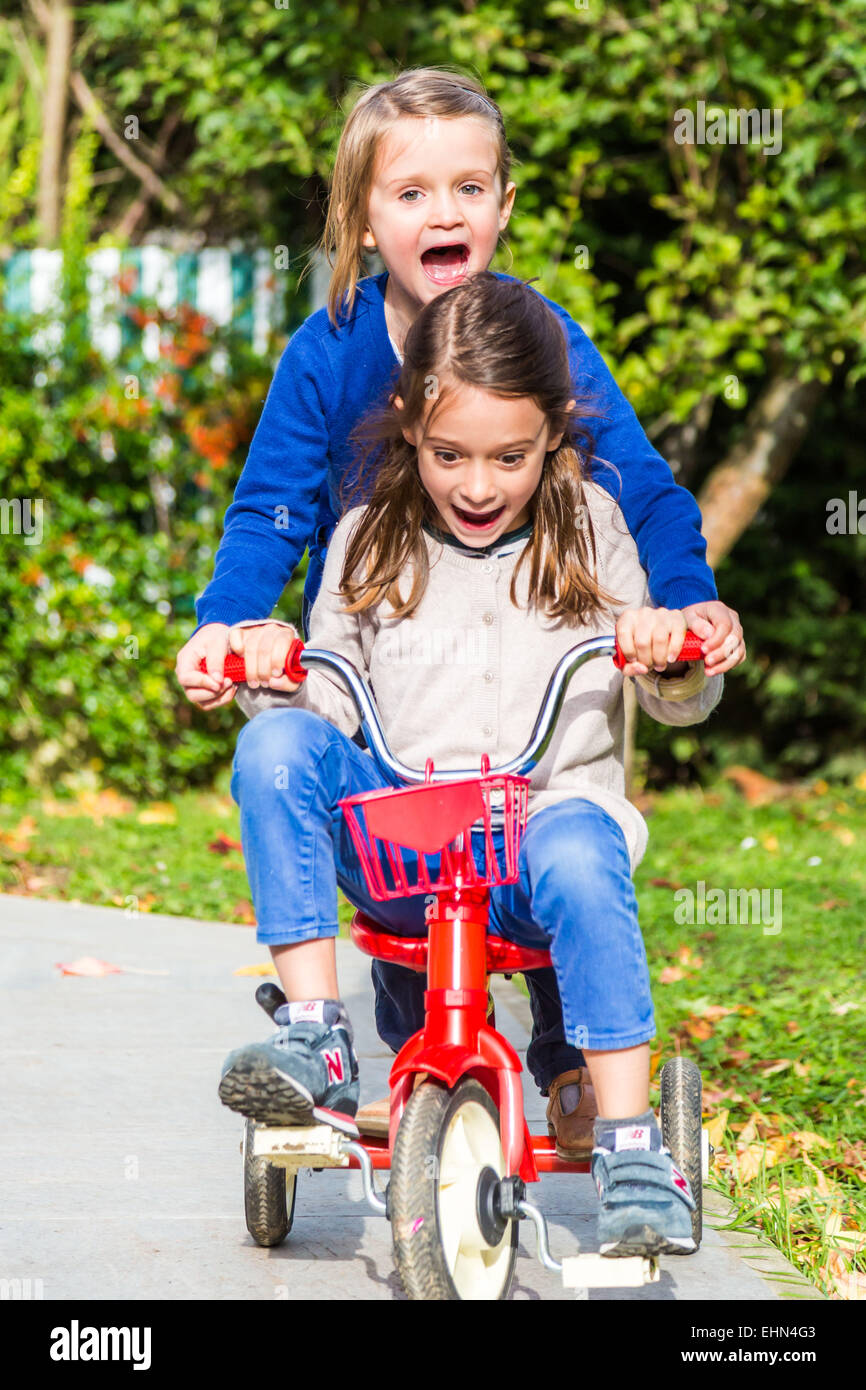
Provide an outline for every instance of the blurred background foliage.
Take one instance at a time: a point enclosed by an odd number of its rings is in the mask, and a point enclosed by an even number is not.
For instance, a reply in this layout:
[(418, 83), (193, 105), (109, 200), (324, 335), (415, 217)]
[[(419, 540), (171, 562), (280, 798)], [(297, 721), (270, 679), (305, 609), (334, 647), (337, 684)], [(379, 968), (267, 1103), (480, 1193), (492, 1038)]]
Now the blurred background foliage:
[[(97, 5), (55, 0), (6, 0), (0, 20), (0, 265), (16, 249), (55, 245), (63, 250), (63, 344), (35, 349), (32, 321), (0, 319), (0, 497), (43, 497), (46, 535), (38, 546), (4, 534), (0, 594), (8, 618), (0, 634), (0, 776), (7, 787), (89, 776), (152, 796), (209, 779), (231, 751), (240, 714), (194, 712), (174, 684), (174, 656), (194, 626), (193, 599), (209, 579), (222, 522), (284, 340), (272, 339), (264, 356), (187, 308), (136, 310), (160, 323), (166, 352), (156, 370), (129, 355), (108, 363), (91, 348), (84, 325), (84, 254), (95, 247), (150, 243), (287, 247), (289, 268), (274, 270), (294, 323), (309, 308), (310, 280), (298, 281), (322, 226), (328, 175), (341, 123), (361, 85), (384, 80), (409, 66), (454, 65), (481, 77), (505, 113), (519, 195), (495, 268), (521, 276), (567, 308), (597, 343), (655, 445), (699, 499), (721, 596), (742, 614), (750, 656), (710, 723), (678, 735), (641, 723), (642, 773), (650, 784), (694, 778), (739, 761), (781, 777), (859, 771), (866, 762), (866, 695), (856, 667), (865, 620), (864, 535), (827, 532), (827, 502), (866, 488), (861, 437), (866, 368), (866, 141), (866, 0), (767, 0), (756, 8), (678, 0), (524, 3), (276, 5), (267, 0), (119, 0)], [(775, 155), (756, 144), (677, 144), (673, 113), (698, 104), (780, 112), (783, 140)], [(297, 617), (302, 574), (287, 588), (279, 612)], [(128, 396), (128, 374), (139, 376), (139, 396)]]

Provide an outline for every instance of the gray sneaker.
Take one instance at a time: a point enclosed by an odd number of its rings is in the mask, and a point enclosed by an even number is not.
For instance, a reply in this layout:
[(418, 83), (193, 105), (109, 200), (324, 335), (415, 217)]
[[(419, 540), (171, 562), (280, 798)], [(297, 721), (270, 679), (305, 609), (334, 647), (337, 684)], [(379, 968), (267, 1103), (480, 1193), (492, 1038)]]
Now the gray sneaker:
[[(697, 1249), (692, 1234), (691, 1214), (696, 1206), (688, 1181), (674, 1163), (669, 1149), (664, 1147), (660, 1130), (655, 1126), (619, 1127), (601, 1131), (592, 1153), (591, 1168), (601, 1203), (598, 1222), (599, 1248), (602, 1255), (616, 1257), (637, 1255), (686, 1254)], [(648, 1137), (651, 1148), (642, 1147)]]
[(303, 1005), (281, 1005), (273, 1014), (274, 1022), (280, 1025), (278, 1032), (267, 1041), (242, 1047), (230, 1053), (224, 1064), (219, 1089), (220, 1100), (230, 1108), (268, 1126), (307, 1126), (321, 1121), (354, 1136), (359, 1095), (358, 1064), (350, 1035), (350, 1026), (336, 1001), (318, 1001), (316, 1010)]

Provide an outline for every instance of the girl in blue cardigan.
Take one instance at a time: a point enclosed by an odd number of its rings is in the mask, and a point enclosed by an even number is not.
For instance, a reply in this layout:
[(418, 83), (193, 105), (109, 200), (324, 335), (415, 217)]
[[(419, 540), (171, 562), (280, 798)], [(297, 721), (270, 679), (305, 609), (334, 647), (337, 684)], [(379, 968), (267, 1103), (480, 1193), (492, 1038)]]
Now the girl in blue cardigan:
[[(511, 215), (517, 186), (509, 178), (511, 158), (500, 111), (471, 76), (420, 68), (366, 90), (346, 121), (337, 152), (323, 246), (334, 268), (327, 307), (311, 315), (292, 337), (280, 360), (225, 525), (212, 580), (197, 602), (198, 627), (177, 657), (177, 675), (189, 698), (205, 710), (232, 701), (237, 689), (222, 676), (230, 625), (242, 619), (268, 618), (305, 550), (311, 551), (304, 595), (304, 628), (320, 583), (325, 551), (340, 512), (339, 489), (354, 467), (350, 432), (371, 405), (385, 399), (399, 369), (405, 335), (420, 310), (448, 288), (488, 268)], [(596, 455), (618, 471), (600, 466), (598, 482), (616, 496), (635, 542), (654, 603), (684, 610), (688, 625), (703, 638), (708, 674), (723, 673), (742, 657), (742, 632), (737, 615), (720, 602), (705, 557), (698, 507), (648, 440), (602, 358), (580, 326), (558, 304), (545, 300), (566, 331), (570, 367), (578, 398), (592, 391), (598, 413), (592, 418)], [(536, 972), (530, 982), (535, 1028), (529, 1065), (541, 1090), (551, 1096), (550, 1118), (564, 1157), (587, 1153), (594, 1107), (581, 1054), (564, 1042), (559, 1001), (551, 972)], [(422, 990), (414, 973), (376, 961), (373, 966), (379, 1031), (396, 1047), (423, 1019)], [(386, 268), (381, 275), (359, 279), (364, 251), (378, 249)], [(286, 689), (284, 679), (259, 670), (273, 689)], [(208, 674), (197, 671), (204, 656)]]

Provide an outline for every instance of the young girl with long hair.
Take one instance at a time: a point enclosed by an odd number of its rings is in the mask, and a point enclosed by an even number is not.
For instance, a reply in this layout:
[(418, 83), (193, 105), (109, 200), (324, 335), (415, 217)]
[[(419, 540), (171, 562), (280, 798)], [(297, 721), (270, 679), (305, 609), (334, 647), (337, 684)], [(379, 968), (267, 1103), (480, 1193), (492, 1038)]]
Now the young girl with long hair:
[[(392, 389), (406, 335), (417, 314), (450, 287), (489, 267), (511, 216), (516, 191), (502, 113), (473, 76), (445, 69), (424, 67), (364, 89), (345, 122), (336, 153), (322, 247), (333, 267), (327, 306), (313, 313), (291, 338), (279, 362), (232, 504), (227, 511), (213, 579), (197, 601), (198, 627), (177, 657), (177, 676), (191, 700), (207, 711), (230, 703), (237, 690), (222, 674), (230, 626), (243, 619), (267, 619), (309, 545), (303, 612), (305, 631), (340, 508), (340, 489), (354, 467), (349, 437), (363, 415)], [(689, 626), (704, 640), (708, 672), (726, 672), (741, 658), (742, 632), (737, 615), (719, 601), (705, 555), (697, 505), (653, 448), (592, 341), (563, 308), (546, 298), (566, 333), (573, 383), (591, 382), (596, 406), (595, 449), (619, 471), (601, 469), (597, 481), (617, 498), (646, 572), (653, 602), (685, 610)], [(580, 1051), (566, 1044), (552, 970), (528, 978), (535, 1026), (529, 1064), (541, 1091), (550, 1095), (549, 1113), (562, 1155), (577, 1157), (589, 1150), (594, 1103)], [(378, 1031), (398, 1047), (423, 1021), (423, 996), (417, 975), (399, 966), (373, 962)], [(288, 689), (275, 656), (260, 639), (257, 677), (274, 689)], [(363, 254), (377, 248), (386, 268), (380, 275), (363, 276)]]
[[(673, 1165), (649, 1105), (649, 1043), (655, 1033), (648, 973), (631, 876), (647, 845), (646, 823), (625, 797), (623, 762), (623, 676), (635, 676), (640, 704), (659, 721), (683, 726), (706, 718), (721, 696), (723, 678), (706, 674), (703, 664), (673, 664), (688, 625), (682, 611), (649, 606), (646, 576), (619, 505), (590, 475), (591, 440), (585, 425), (593, 402), (575, 399), (566, 338), (560, 319), (530, 286), (482, 272), (432, 300), (412, 324), (396, 389), (388, 404), (354, 433), (367, 449), (357, 484), (370, 500), (347, 511), (335, 529), (310, 621), (309, 643), (346, 656), (372, 685), (389, 744), (399, 760), (420, 768), (430, 756), (438, 769), (502, 764), (524, 747), (551, 672), (567, 649), (615, 628), (628, 661), (623, 673), (601, 659), (582, 666), (571, 681), (551, 743), (531, 774), (527, 828), (520, 848), (518, 884), (490, 889), (490, 929), (524, 945), (550, 946), (567, 1044), (582, 1048), (596, 1094), (593, 1169), (600, 1195), (600, 1244), (604, 1254), (692, 1250), (689, 1185)], [(304, 683), (279, 692), (256, 680), (262, 650), (279, 663), (297, 634), (289, 624), (233, 626), (231, 648), (243, 655), (253, 680), (237, 697), (250, 719), (239, 735), (232, 780), (261, 942), (269, 944), (287, 1000), (275, 1016), (280, 1031), (268, 1041), (239, 1048), (225, 1062), (219, 1094), (226, 1105), (268, 1123), (309, 1123), (315, 1108), (354, 1116), (358, 1101), (358, 1066), (336, 976), (337, 885), (350, 901), (391, 930), (424, 934), (423, 898), (381, 904), (369, 898), (338, 804), (340, 798), (386, 785), (372, 758), (352, 741), (359, 717), (339, 678), (312, 669)], [(450, 641), (486, 634), (459, 663), (430, 658)]]

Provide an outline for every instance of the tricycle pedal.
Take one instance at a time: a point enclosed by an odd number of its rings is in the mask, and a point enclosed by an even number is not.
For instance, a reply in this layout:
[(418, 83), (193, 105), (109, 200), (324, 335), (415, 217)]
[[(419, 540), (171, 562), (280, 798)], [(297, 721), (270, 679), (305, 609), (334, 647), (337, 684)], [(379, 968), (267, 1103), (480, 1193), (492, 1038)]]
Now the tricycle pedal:
[(256, 1126), (254, 1134), (254, 1157), (266, 1157), (272, 1165), (295, 1171), (301, 1168), (349, 1167), (349, 1158), (344, 1149), (344, 1136), (327, 1123), (309, 1126), (265, 1127)]

